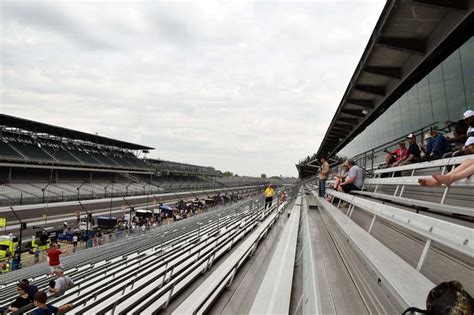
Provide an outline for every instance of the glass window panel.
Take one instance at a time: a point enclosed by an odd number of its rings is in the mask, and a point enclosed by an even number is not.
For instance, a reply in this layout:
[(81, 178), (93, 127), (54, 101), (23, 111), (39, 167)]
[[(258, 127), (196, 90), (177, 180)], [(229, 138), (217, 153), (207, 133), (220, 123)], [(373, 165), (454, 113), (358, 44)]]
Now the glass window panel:
[(433, 116), (431, 104), (431, 99), (429, 91), (428, 78), (426, 77), (417, 84), (420, 111), (421, 125), (419, 128), (427, 126), (433, 122)]
[(401, 123), (402, 129), (405, 133), (409, 133), (414, 130), (410, 119), (408, 102), (406, 92), (400, 99), (398, 102), (399, 103), (401, 119)]
[(409, 129), (414, 130), (421, 128), (421, 123), (420, 112), (418, 102), (418, 95), (416, 86), (413, 86), (407, 93), (408, 113), (410, 121), (411, 128)]
[(460, 50), (456, 51), (443, 62), (442, 64), (444, 75), (444, 79), (446, 90), (447, 99), (449, 114), (449, 120), (455, 121), (461, 119), (463, 112), (467, 109), (466, 102), (466, 97), (464, 91), (464, 82), (462, 76), (459, 51)]
[(443, 73), (441, 65), (440, 65), (431, 72), (428, 77), (433, 111), (433, 116), (434, 122), (438, 122), (439, 125), (449, 119), (449, 114), (448, 106), (446, 100), (446, 93)]
[(474, 37), (471, 37), (460, 49), (461, 61), (464, 83), (465, 93), (467, 101), (467, 106), (470, 109), (474, 109)]

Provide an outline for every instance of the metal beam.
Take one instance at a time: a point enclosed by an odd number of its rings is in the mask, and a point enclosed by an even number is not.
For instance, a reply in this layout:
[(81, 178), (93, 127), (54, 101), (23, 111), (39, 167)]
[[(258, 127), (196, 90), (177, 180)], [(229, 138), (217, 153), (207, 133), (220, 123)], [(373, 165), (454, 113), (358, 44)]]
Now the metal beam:
[(364, 118), (366, 115), (363, 114), (362, 111), (358, 110), (346, 109), (344, 109), (340, 112), (342, 113), (356, 117)]
[(385, 88), (384, 86), (366, 85), (357, 85), (353, 88), (356, 90), (371, 94), (378, 96), (385, 96)]
[(413, 38), (399, 38), (379, 37), (377, 41), (376, 45), (387, 48), (400, 51), (406, 52), (410, 54), (415, 54), (424, 56), (426, 53), (426, 44), (425, 40)]
[(365, 72), (380, 75), (391, 78), (400, 79), (401, 79), (402, 75), (401, 74), (401, 68), (399, 67), (389, 67), (369, 66), (365, 66), (363, 70)]
[(347, 131), (345, 130), (341, 130), (336, 128), (332, 128), (330, 131), (329, 135), (327, 136), (332, 135), (334, 135), (342, 137), (346, 137), (347, 135)]
[[(345, 124), (342, 124), (338, 122), (336, 122), (335, 126), (332, 127), (332, 130), (336, 129), (344, 131), (352, 131), (354, 128), (354, 126)], [(347, 134), (348, 133), (344, 134), (347, 135)]]
[(468, 0), (410, 0), (415, 4), (416, 4), (433, 7), (440, 7), (450, 9), (463, 10), (467, 10), (468, 8)]
[(339, 121), (351, 124), (358, 124), (359, 120), (356, 118), (351, 118), (341, 117), (337, 120)]
[(360, 106), (366, 108), (373, 109), (374, 107), (374, 101), (366, 99), (349, 99), (345, 102), (355, 105)]

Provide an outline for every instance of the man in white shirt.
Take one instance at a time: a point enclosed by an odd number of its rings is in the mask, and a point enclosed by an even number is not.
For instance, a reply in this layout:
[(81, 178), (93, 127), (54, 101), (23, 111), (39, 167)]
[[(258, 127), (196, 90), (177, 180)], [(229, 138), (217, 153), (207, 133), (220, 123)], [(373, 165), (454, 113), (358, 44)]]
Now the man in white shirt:
[(363, 172), (361, 168), (357, 166), (353, 160), (349, 158), (349, 160), (345, 161), (348, 167), (348, 172), (346, 177), (344, 181), (339, 185), (337, 189), (338, 191), (348, 193), (353, 190), (361, 190), (363, 179)]

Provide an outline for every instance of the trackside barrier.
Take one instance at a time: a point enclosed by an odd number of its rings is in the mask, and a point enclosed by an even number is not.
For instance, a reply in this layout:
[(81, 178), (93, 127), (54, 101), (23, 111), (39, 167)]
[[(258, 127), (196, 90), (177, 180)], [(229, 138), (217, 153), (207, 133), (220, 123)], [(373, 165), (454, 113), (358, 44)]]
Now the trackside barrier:
[(292, 285), (298, 233), (302, 203), (303, 196), (303, 189), (300, 189), (294, 206), (292, 209), (290, 217), (282, 233), (262, 282), (256, 295), (249, 314), (288, 314), (289, 312)]
[(313, 192), (314, 197), (318, 200), (325, 212), (331, 220), (333, 225), (342, 233), (347, 242), (375, 274), (379, 285), (386, 288), (399, 304), (401, 309), (405, 309), (410, 306), (421, 308), (426, 308), (426, 297), (429, 292), (435, 285), (418, 271), (350, 219), (334, 206)]
[(259, 227), (238, 247), (234, 251), (218, 268), (175, 309), (173, 314), (204, 314), (210, 306), (219, 295), (225, 287), (230, 286), (238, 270), (248, 257), (252, 255), (259, 243), (261, 239), (263, 239), (278, 217), (279, 213), (283, 212), (287, 205), (287, 202), (279, 206), (278, 211), (271, 213)]
[[(216, 193), (223, 193), (233, 191), (251, 189), (262, 188), (258, 185), (251, 185), (247, 186), (201, 190), (197, 191), (198, 190), (191, 191), (172, 193), (150, 194), (144, 194), (144, 195), (108, 198), (85, 200), (81, 200), (82, 205), (86, 205), (100, 203), (102, 202), (108, 204), (116, 202), (121, 202), (125, 200), (132, 202), (146, 198), (150, 198), (150, 203), (153, 199), (164, 198), (172, 198), (170, 199), (193, 197), (200, 195)], [(48, 205), (49, 208), (58, 207), (63, 207), (68, 206), (81, 208), (78, 201), (68, 201), (66, 202), (56, 202)], [(23, 205), (15, 206), (15, 211), (29, 210), (46, 207), (46, 204), (35, 204), (33, 205)], [(0, 212), (11, 212), (10, 207), (1, 207)]]
[(399, 209), (395, 207), (368, 200), (363, 198), (340, 192), (329, 190), (328, 194), (345, 201), (350, 204), (347, 214), (349, 218), (356, 206), (372, 214), (373, 219), (368, 231), (370, 233), (374, 223), (377, 217), (386, 220), (411, 231), (427, 239), (423, 252), (418, 263), (417, 270), (421, 269), (433, 241), (463, 254), (474, 260), (474, 245), (473, 238), (474, 234), (471, 228), (419, 214)]

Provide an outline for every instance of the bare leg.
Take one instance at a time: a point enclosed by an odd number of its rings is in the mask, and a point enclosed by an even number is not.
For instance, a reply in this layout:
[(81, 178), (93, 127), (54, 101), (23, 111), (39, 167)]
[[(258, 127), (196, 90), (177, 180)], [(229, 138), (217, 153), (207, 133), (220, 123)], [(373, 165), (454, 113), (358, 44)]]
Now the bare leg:
[(466, 178), (474, 174), (474, 160), (466, 160), (460, 165), (456, 168), (450, 172), (444, 175), (435, 175), (437, 174), (432, 175), (433, 179), (442, 184), (449, 186), (455, 181), (465, 178)]
[(336, 189), (337, 189), (337, 188), (341, 182), (341, 179), (340, 178), (336, 178), (336, 180), (333, 187)]
[(432, 178), (422, 178), (424, 179), (419, 179), (418, 182), (421, 186), (432, 187), (436, 187), (441, 186), (441, 183)]

